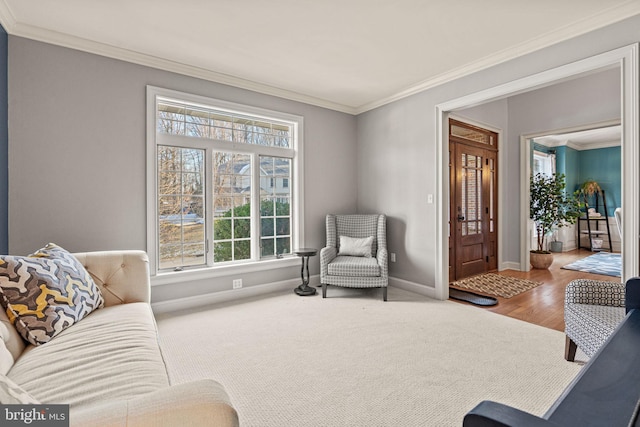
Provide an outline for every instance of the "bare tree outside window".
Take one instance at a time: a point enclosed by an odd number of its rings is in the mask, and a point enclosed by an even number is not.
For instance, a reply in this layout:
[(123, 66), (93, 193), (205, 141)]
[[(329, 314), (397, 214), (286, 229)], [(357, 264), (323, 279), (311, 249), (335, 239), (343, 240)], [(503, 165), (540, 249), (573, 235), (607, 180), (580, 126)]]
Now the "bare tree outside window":
[[(293, 148), (294, 134), (301, 124), (297, 121), (285, 121), (193, 104), (158, 96), (155, 105), (155, 148), (157, 155), (156, 171), (157, 235), (154, 242), (157, 249), (157, 270), (181, 270), (186, 267), (211, 266), (216, 264), (278, 257), (291, 253), (293, 237), (291, 204), (293, 183), (292, 166), (296, 153)], [(282, 113), (273, 113), (276, 117)]]
[(204, 169), (203, 164), (204, 150), (159, 146), (158, 151), (158, 213), (159, 245), (160, 253), (159, 259), (161, 268), (171, 268), (204, 264), (205, 244), (204, 195)]

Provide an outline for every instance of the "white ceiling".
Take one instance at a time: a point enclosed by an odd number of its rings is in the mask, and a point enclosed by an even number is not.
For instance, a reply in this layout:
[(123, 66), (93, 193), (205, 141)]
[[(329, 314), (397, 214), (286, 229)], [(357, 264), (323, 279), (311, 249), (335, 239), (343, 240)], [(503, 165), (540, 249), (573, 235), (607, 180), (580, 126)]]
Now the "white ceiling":
[(621, 125), (615, 125), (613, 126), (604, 127), (593, 129), (552, 135), (548, 135), (534, 138), (534, 142), (550, 147), (554, 147), (563, 145), (567, 145), (578, 150), (583, 150), (616, 146), (621, 146)]
[(35, 39), (153, 66), (355, 114), (436, 85), (640, 13), (640, 0), (260, 0), (0, 0), (0, 21), (9, 34)]

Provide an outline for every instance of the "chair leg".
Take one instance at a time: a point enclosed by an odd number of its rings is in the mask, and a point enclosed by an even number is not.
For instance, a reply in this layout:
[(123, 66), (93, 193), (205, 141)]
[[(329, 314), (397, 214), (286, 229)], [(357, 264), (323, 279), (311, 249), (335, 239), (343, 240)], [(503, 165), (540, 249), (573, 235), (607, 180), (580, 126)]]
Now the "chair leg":
[(326, 296), (327, 284), (323, 283), (322, 286), (322, 297), (325, 298), (326, 298)]
[(383, 301), (387, 301), (387, 287), (383, 287), (382, 289), (383, 297)]
[(567, 336), (566, 335), (565, 346), (565, 360), (573, 362), (575, 360), (575, 356), (577, 348), (577, 344)]

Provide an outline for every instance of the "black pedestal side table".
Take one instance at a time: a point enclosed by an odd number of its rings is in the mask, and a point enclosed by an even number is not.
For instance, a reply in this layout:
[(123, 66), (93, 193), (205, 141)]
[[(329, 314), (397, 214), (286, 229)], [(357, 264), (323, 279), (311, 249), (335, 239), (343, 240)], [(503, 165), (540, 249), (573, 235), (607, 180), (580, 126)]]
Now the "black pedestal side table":
[(308, 296), (316, 294), (316, 288), (309, 286), (309, 270), (308, 265), (310, 256), (315, 256), (317, 253), (317, 249), (309, 248), (301, 248), (293, 252), (298, 256), (302, 258), (302, 265), (301, 272), (302, 284), (295, 288), (294, 292), (298, 295), (303, 296)]

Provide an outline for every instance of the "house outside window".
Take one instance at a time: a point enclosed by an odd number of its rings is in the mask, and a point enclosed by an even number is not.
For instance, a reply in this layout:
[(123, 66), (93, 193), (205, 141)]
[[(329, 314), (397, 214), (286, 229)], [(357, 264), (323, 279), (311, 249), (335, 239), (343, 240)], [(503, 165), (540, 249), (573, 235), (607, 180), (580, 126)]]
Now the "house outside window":
[(301, 152), (302, 118), (295, 116), (153, 87), (147, 87), (148, 113), (148, 245), (152, 274), (243, 265), (281, 258), (290, 254), (302, 239), (301, 212), (302, 159)]

